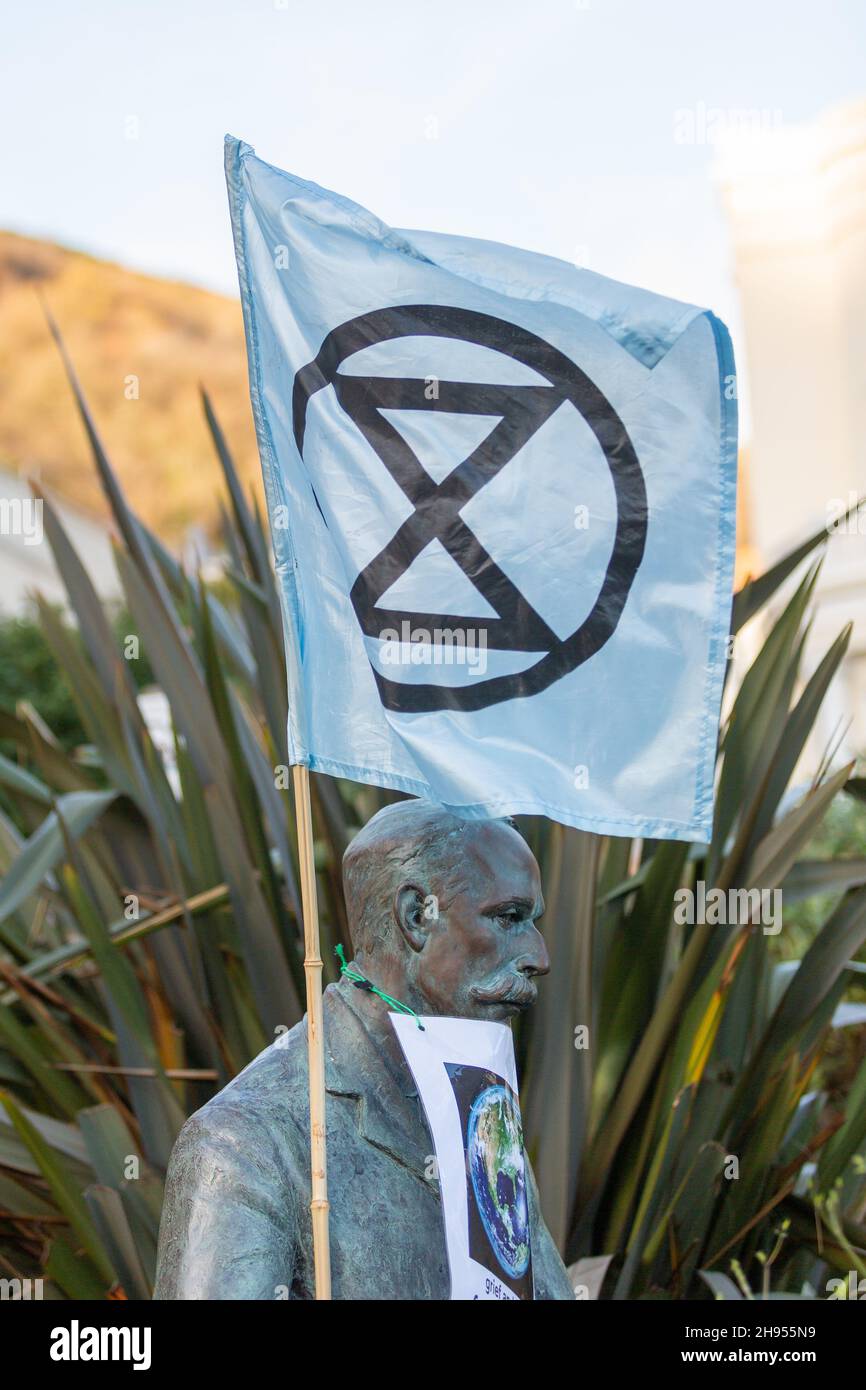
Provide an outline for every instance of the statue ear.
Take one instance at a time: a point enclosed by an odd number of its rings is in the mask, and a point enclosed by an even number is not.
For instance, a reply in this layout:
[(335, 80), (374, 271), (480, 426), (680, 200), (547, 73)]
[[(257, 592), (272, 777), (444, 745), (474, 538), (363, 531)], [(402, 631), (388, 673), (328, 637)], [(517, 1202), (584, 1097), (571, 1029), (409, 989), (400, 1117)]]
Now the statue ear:
[(421, 888), (414, 884), (404, 884), (399, 887), (395, 895), (394, 906), (394, 915), (403, 937), (412, 950), (420, 952), (423, 948), (430, 930), (430, 921), (425, 912), (425, 905), (427, 898)]

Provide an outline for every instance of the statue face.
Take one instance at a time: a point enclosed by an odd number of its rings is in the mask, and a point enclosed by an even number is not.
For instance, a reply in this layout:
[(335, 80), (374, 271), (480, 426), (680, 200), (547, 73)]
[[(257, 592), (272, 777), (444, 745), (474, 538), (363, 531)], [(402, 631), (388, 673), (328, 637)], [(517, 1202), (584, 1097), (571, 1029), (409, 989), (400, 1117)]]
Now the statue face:
[(491, 821), (478, 823), (466, 835), (460, 864), (439, 891), (434, 890), (436, 901), (423, 912), (421, 947), (414, 955), (409, 970), (413, 994), (420, 999), (420, 1011), (433, 1014), (502, 1021), (520, 1012), (535, 1001), (537, 991), (532, 977), (549, 972), (547, 948), (534, 923), (544, 909), (537, 861), (520, 835), (506, 823)]

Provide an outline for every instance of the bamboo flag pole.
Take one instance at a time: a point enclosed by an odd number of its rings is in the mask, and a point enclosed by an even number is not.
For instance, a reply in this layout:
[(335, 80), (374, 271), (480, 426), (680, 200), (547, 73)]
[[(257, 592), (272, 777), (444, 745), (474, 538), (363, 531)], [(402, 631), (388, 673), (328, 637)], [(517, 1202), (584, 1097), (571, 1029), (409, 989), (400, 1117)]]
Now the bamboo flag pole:
[(305, 948), (305, 972), (307, 1008), (311, 1166), (311, 1211), (315, 1280), (315, 1296), (317, 1300), (331, 1300), (331, 1285), (327, 1183), (324, 1046), (322, 1000), (322, 969), (310, 793), (309, 770), (306, 766), (293, 765), (293, 778), (297, 826)]

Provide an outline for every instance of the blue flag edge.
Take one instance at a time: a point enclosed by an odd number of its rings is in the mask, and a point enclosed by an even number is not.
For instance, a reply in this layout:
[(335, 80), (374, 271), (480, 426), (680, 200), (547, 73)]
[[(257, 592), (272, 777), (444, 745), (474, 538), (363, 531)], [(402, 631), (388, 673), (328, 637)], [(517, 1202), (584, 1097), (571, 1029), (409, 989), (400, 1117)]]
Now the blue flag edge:
[(695, 821), (699, 834), (680, 837), (708, 843), (712, 837), (716, 755), (719, 735), (719, 722), (728, 660), (736, 548), (736, 501), (738, 466), (738, 411), (736, 370), (732, 342), (725, 324), (713, 312), (707, 311), (706, 316), (714, 335), (719, 373), (720, 426), (719, 455), (719, 479), (720, 499), (715, 574), (715, 629), (711, 636), (704, 709), (704, 727), (702, 731), (695, 800)]
[[(288, 681), (289, 714), (287, 732), (289, 764), (312, 767), (306, 733), (306, 710), (299, 657), (301, 650), (301, 608), (298, 590), (298, 568), (289, 526), (277, 529), (273, 524), (275, 506), (282, 505), (276, 454), (264, 405), (258, 340), (243, 224), (244, 191), (242, 183), (242, 165), (245, 155), (255, 153), (251, 146), (227, 134), (224, 143), (224, 163), (244, 328), (251, 404), (269, 514), (269, 529), (275, 558), (283, 626), (284, 649)], [(301, 727), (303, 748), (298, 746), (293, 725)]]

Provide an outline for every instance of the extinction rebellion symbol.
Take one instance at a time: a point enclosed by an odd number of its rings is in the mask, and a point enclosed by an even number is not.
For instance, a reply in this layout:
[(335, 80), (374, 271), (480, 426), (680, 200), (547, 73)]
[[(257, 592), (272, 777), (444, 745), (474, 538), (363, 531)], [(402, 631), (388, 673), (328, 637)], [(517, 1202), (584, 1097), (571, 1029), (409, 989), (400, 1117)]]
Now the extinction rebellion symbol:
[[(599, 651), (615, 631), (644, 552), (647, 526), (646, 490), (640, 464), (622, 421), (600, 390), (568, 357), (538, 336), (510, 322), (478, 312), (446, 306), (418, 305), (381, 309), (354, 318), (328, 333), (316, 358), (296, 374), (293, 393), (293, 429), (302, 457), (308, 401), (319, 390), (332, 385), (340, 402), (415, 509), (353, 583), (350, 596), (361, 630), (369, 637), (379, 638), (385, 624), (399, 628), (404, 621), (445, 629), (466, 627), (466, 617), (385, 609), (376, 604), (435, 537), (498, 616), (485, 621), (488, 649), (541, 653), (539, 660), (523, 671), (460, 686), (396, 681), (373, 668), (383, 706), (393, 711), (478, 710), (504, 701), (538, 694)], [(613, 546), (603, 583), (589, 614), (571, 635), (561, 640), (499, 566), (461, 516), (461, 509), (503, 468), (565, 400), (572, 404), (591, 428), (607, 461), (616, 497), (617, 517)], [(548, 385), (496, 385), (440, 379), (432, 400), (424, 379), (339, 374), (341, 363), (363, 348), (410, 335), (454, 339), (504, 353), (541, 375)], [(437, 483), (381, 411), (403, 409), (502, 417), (474, 452)], [(533, 499), (526, 497), (525, 517), (531, 523)]]

